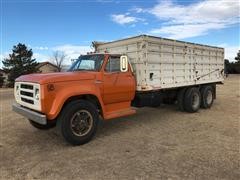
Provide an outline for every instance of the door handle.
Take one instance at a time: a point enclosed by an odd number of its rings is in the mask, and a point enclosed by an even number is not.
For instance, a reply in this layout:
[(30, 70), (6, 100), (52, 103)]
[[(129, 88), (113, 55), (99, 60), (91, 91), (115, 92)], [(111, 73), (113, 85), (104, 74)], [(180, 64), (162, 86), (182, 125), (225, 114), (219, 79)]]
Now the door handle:
[(96, 84), (100, 84), (104, 81), (97, 80), (95, 82)]

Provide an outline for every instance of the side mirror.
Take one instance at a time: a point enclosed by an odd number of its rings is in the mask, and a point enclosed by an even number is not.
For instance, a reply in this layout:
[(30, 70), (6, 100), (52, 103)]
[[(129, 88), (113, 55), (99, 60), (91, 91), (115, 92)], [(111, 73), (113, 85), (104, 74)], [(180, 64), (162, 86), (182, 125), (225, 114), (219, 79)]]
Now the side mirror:
[(127, 72), (128, 70), (128, 57), (124, 55), (120, 57), (120, 68), (121, 72)]

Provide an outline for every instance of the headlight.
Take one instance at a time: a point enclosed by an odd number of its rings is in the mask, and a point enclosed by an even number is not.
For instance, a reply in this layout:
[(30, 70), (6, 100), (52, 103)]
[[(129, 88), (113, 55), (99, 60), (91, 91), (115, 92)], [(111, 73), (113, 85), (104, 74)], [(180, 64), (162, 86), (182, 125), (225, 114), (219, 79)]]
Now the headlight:
[(14, 89), (15, 93), (14, 91), (15, 96), (19, 96), (20, 94), (20, 84), (17, 82), (15, 82), (15, 88)]
[(38, 100), (39, 100), (39, 89), (37, 87), (35, 90), (35, 99)]
[(16, 95), (19, 96), (20, 94), (20, 90), (19, 85), (16, 85)]

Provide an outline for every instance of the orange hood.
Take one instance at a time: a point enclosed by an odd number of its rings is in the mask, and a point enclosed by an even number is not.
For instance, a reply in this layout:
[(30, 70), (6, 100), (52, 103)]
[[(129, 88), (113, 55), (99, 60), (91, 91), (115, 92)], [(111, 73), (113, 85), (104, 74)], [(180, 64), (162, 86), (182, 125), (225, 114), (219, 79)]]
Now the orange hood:
[(53, 73), (35, 74), (23, 75), (17, 78), (16, 81), (26, 82), (30, 82), (42, 84), (53, 83), (58, 82), (73, 81), (86, 80), (90, 80), (95, 78), (95, 73), (89, 72), (61, 72), (59, 73)]

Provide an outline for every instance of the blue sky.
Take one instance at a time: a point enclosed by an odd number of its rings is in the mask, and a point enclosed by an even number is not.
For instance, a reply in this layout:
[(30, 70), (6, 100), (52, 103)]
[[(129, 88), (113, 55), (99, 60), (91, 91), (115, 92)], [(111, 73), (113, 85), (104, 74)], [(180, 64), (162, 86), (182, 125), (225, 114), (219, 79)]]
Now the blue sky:
[(11, 52), (12, 46), (20, 42), (25, 44), (32, 48), (35, 58), (39, 61), (46, 61), (50, 60), (53, 52), (57, 50), (66, 52), (68, 59), (65, 63), (70, 63), (70, 58), (77, 58), (79, 54), (83, 54), (91, 50), (90, 47), (92, 41), (109, 41), (142, 34), (147, 34), (164, 37), (199, 43), (224, 47), (225, 49), (225, 57), (231, 60), (233, 60), (240, 46), (239, 39), (240, 38), (239, 31), (240, 6), (238, 0), (207, 0), (203, 1), (173, 0), (162, 1), (148, 0), (135, 0), (131, 1), (127, 0), (81, 0), (72, 0), (68, 1), (58, 0), (1, 0), (1, 52), (0, 56), (1, 60)]

